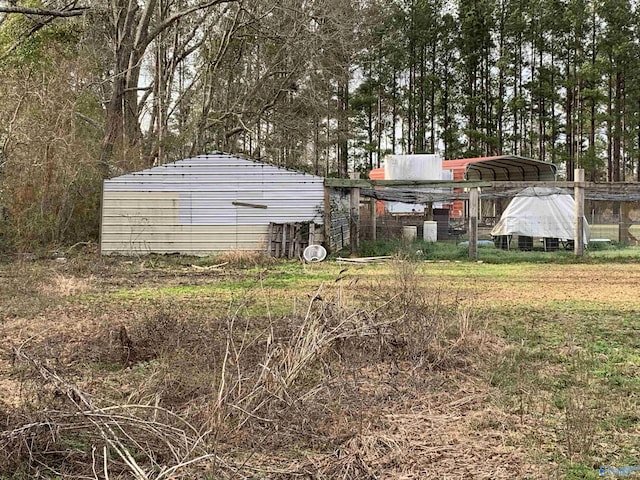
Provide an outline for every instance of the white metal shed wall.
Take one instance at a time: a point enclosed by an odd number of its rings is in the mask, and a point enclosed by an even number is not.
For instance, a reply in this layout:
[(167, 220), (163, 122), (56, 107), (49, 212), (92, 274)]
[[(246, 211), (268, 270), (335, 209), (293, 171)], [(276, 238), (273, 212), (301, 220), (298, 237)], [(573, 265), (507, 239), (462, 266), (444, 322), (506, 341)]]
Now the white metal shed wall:
[(323, 178), (225, 154), (213, 153), (164, 165), (106, 180), (103, 187), (101, 253), (139, 254), (150, 253), (179, 253), (199, 255), (234, 249), (255, 250), (265, 248), (269, 222), (286, 223), (312, 221), (323, 223), (322, 215), (324, 198)]

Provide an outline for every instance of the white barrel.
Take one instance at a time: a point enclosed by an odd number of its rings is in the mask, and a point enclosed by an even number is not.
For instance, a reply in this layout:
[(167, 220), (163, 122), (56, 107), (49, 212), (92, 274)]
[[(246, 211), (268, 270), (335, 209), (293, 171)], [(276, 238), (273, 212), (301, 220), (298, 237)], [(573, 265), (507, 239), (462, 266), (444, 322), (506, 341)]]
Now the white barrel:
[(412, 241), (416, 239), (417, 237), (417, 226), (403, 226), (402, 229), (402, 235), (405, 240)]
[(424, 241), (429, 242), (437, 242), (437, 231), (438, 225), (436, 221), (424, 221), (423, 228), (423, 237)]

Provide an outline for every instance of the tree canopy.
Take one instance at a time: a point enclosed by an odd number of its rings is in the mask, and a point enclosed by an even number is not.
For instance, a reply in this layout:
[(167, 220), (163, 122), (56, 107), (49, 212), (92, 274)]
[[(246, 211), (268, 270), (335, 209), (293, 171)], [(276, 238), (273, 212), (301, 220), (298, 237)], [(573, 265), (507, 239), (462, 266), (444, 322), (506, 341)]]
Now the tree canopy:
[(584, 167), (590, 180), (619, 181), (640, 179), (640, 37), (637, 4), (628, 0), (457, 0), (451, 3), (438, 0), (117, 0), (70, 1), (14, 0), (0, 2), (0, 201), (7, 219), (2, 225), (14, 245), (71, 242), (97, 236), (100, 185), (103, 178), (217, 149), (329, 176), (343, 176), (354, 169), (365, 172), (380, 165), (385, 153), (436, 153), (448, 158), (502, 154), (517, 154), (556, 163), (569, 180), (575, 167)]

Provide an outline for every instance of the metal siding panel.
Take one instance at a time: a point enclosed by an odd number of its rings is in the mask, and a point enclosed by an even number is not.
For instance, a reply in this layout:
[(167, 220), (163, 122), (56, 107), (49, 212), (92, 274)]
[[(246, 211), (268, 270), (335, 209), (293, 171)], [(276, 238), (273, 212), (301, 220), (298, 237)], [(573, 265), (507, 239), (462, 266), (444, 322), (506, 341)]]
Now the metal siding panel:
[[(266, 230), (269, 222), (293, 222), (314, 220), (321, 223), (324, 194), (323, 178), (221, 154), (196, 157), (115, 178), (104, 182), (102, 252), (107, 253), (174, 252), (191, 253), (227, 250), (231, 248), (259, 249), (264, 247)], [(233, 201), (267, 206), (260, 208), (233, 205)], [(210, 234), (220, 239), (201, 240)], [(194, 228), (215, 228), (211, 232)]]
[(252, 250), (262, 250), (265, 245), (268, 227), (263, 225), (254, 225), (238, 228), (234, 225), (228, 226), (205, 227), (197, 226), (184, 226), (182, 232), (168, 231), (162, 234), (151, 232), (132, 237), (125, 233), (113, 233), (103, 236), (102, 254), (117, 253), (127, 255), (153, 253), (178, 253), (200, 255), (233, 249)]

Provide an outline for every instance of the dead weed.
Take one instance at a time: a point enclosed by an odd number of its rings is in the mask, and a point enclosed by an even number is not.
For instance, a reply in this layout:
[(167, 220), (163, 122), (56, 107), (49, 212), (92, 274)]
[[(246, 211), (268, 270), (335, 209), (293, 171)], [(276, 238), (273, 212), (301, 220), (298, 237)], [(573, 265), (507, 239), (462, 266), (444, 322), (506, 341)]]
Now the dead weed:
[[(21, 469), (28, 475), (43, 469), (66, 477), (131, 475), (136, 478), (192, 478), (206, 472), (221, 478), (262, 474), (274, 478), (397, 478), (435, 475), (439, 470), (447, 474), (472, 473), (472, 465), (485, 461), (480, 478), (509, 478), (488, 473), (512, 463), (511, 473), (525, 471), (521, 454), (504, 447), (508, 435), (493, 428), (489, 440), (474, 435), (469, 413), (482, 409), (488, 392), (476, 390), (473, 364), (484, 355), (491, 355), (498, 343), (484, 332), (471, 307), (454, 300), (448, 303), (425, 294), (413, 266), (399, 265), (389, 288), (391, 296), (364, 304), (345, 301), (342, 279), (316, 290), (303, 311), (280, 317), (249, 317), (244, 303), (230, 305), (226, 316), (213, 316), (178, 303), (161, 303), (120, 309), (118, 314), (85, 322), (98, 328), (94, 331), (74, 330), (74, 354), (64, 354), (64, 349), (39, 338), (18, 351), (16, 368), (31, 392), (1, 434), (0, 472)], [(61, 276), (55, 288), (56, 295), (78, 291)], [(279, 460), (281, 468), (268, 467), (260, 459)]]
[(40, 294), (52, 297), (66, 297), (85, 293), (90, 290), (95, 278), (91, 276), (85, 278), (81, 278), (73, 276), (69, 276), (61, 273), (55, 273), (52, 277), (40, 283), (38, 290), (39, 290)]

